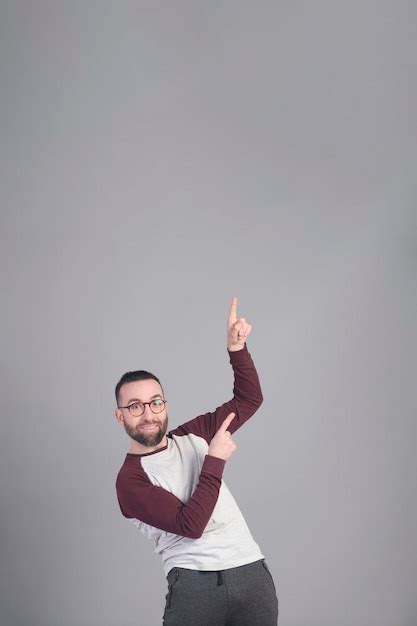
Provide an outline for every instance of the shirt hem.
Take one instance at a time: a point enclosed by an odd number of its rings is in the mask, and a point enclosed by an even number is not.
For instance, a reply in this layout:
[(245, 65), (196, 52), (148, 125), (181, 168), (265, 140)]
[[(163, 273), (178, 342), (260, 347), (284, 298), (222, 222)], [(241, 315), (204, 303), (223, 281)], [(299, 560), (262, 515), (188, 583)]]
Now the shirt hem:
[(167, 566), (164, 565), (164, 571), (165, 577), (175, 567), (177, 567), (194, 571), (202, 571), (206, 572), (215, 571), (222, 571), (250, 564), (260, 560), (265, 559), (265, 557), (260, 551), (258, 555), (238, 560), (232, 563), (220, 565), (217, 569), (213, 569), (213, 567), (192, 567), (192, 563), (178, 561), (174, 563), (171, 563)]

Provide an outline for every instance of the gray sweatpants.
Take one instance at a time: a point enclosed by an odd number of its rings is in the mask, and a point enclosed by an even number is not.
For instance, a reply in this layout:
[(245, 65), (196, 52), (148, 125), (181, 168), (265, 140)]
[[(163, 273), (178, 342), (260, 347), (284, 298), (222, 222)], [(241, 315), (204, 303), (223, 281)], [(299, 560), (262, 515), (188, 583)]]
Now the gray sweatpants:
[(278, 618), (278, 600), (274, 583), (266, 563), (264, 559), (246, 565), (220, 571), (202, 571), (175, 567), (167, 574), (168, 590), (163, 621), (163, 626), (276, 626)]

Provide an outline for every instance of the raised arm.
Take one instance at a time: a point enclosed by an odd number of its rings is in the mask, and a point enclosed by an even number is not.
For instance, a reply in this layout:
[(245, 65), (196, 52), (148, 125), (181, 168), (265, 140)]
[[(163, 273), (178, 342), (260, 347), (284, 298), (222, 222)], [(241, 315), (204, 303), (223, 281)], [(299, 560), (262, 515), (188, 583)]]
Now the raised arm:
[(251, 331), (252, 327), (245, 319), (237, 317), (237, 298), (233, 297), (231, 305), (227, 325), (227, 348), (234, 375), (233, 396), (230, 400), (217, 407), (214, 411), (202, 414), (189, 421), (172, 431), (173, 435), (182, 435), (191, 433), (203, 437), (209, 443), (228, 414), (234, 412), (236, 416), (228, 427), (229, 432), (233, 433), (254, 414), (262, 403), (263, 399), (259, 378), (251, 356), (247, 349), (246, 340)]

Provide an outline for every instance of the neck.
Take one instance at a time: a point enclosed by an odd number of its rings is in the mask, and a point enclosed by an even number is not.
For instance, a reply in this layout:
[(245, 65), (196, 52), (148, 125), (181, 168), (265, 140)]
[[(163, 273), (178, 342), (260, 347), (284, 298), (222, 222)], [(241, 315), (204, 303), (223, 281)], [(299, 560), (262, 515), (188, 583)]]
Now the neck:
[(141, 444), (134, 440), (132, 440), (129, 450), (129, 453), (138, 454), (147, 454), (158, 450), (165, 447), (167, 444), (167, 439), (166, 434), (161, 442), (156, 446), (152, 447), (148, 447)]

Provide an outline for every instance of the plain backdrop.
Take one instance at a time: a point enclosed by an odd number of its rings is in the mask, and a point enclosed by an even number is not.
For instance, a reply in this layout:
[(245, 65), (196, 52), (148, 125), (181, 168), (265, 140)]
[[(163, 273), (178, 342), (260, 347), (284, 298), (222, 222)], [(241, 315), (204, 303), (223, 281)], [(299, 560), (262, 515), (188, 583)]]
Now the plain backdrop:
[(235, 437), (238, 449), (226, 468), (224, 476), (269, 564), (278, 589), (281, 626), (417, 626), (417, 390), (417, 248), (416, 3), (399, 0), (237, 1), (7, 1), (0, 2), (1, 162), (1, 375), (1, 626), (156, 626), (161, 624), (167, 583), (152, 545), (120, 514), (114, 482), (130, 442), (115, 418), (114, 384), (126, 370), (144, 368), (160, 377), (170, 402), (170, 428), (231, 398), (233, 378), (226, 351), (226, 319), (232, 295), (238, 296), (238, 313), (254, 325), (248, 344), (258, 370), (264, 395), (264, 405)]

